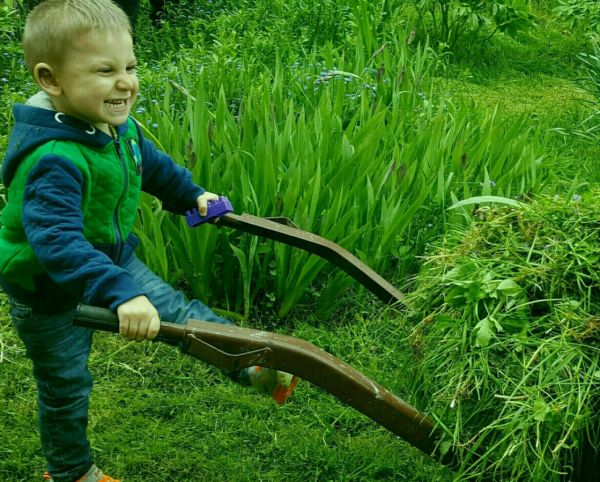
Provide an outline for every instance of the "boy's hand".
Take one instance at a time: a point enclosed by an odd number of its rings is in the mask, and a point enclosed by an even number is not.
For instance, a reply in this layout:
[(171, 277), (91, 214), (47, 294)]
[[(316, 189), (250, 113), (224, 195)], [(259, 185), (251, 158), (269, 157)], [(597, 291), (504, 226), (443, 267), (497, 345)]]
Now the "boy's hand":
[(144, 340), (153, 340), (157, 335), (160, 328), (160, 320), (159, 315), (156, 309), (145, 296), (137, 296), (120, 305), (117, 309), (117, 313), (119, 320), (119, 331), (121, 335), (125, 336), (130, 340), (134, 340), (140, 342)]
[(201, 216), (206, 216), (208, 208), (208, 201), (219, 199), (219, 195), (209, 192), (205, 192), (197, 198), (198, 211)]

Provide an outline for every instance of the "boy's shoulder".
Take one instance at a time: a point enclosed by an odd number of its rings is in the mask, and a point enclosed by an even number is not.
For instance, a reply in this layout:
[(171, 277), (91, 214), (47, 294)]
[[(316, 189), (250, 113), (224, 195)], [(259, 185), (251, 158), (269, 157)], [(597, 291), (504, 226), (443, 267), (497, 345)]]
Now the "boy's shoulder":
[[(55, 111), (43, 108), (24, 105), (20, 105), (19, 114), (15, 127), (10, 136), (8, 149), (2, 165), (2, 178), (5, 185), (9, 185), (18, 173), (27, 173), (41, 160), (49, 156), (65, 159), (85, 173), (94, 168), (94, 164), (107, 165), (116, 154), (112, 137), (104, 133), (74, 124), (77, 120)], [(140, 129), (135, 121), (130, 117), (126, 123), (117, 127), (119, 138), (125, 143), (132, 143), (136, 145), (140, 142)], [(107, 162), (102, 162), (99, 158), (107, 158)], [(37, 112), (30, 112), (33, 108)]]
[[(56, 111), (47, 93), (41, 92), (29, 98), (26, 104), (14, 104), (13, 109), (15, 124), (10, 135), (7, 149), (2, 164), (2, 180), (5, 185), (9, 185), (18, 169), (23, 170), (23, 164), (33, 165), (44, 156), (51, 155), (64, 157), (83, 167), (83, 163), (98, 154), (108, 154), (115, 150), (112, 136), (98, 130), (83, 121)], [(116, 127), (118, 137), (123, 141), (130, 142), (135, 140), (138, 144), (142, 142), (141, 126), (130, 116), (126, 123)]]

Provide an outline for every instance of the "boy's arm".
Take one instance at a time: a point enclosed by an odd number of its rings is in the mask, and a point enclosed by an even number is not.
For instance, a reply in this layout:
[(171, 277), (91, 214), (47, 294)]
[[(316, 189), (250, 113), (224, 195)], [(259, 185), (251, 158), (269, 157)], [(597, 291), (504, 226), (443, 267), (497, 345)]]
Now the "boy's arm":
[(29, 175), (25, 189), (23, 208), (23, 223), (27, 238), (41, 264), (53, 281), (75, 293), (86, 303), (108, 307), (114, 311), (124, 302), (144, 294), (138, 287), (127, 271), (114, 264), (108, 256), (95, 248), (83, 235), (83, 217), (81, 209), (83, 187), (84, 181), (81, 172), (69, 161), (59, 156), (47, 156), (41, 160)]
[(182, 214), (198, 205), (198, 198), (205, 193), (204, 189), (192, 182), (191, 172), (187, 169), (176, 164), (172, 158), (165, 153), (157, 149), (151, 141), (143, 138), (140, 131), (139, 138), (143, 163), (142, 178), (142, 189), (160, 199), (163, 203), (163, 208), (174, 213)]
[(120, 323), (120, 333), (129, 339), (139, 341), (156, 338), (160, 325), (159, 314), (125, 269), (116, 266), (108, 256), (93, 247), (83, 235), (82, 194), (84, 181), (80, 171), (70, 161), (58, 156), (48, 156), (40, 161), (29, 175), (25, 189), (23, 207), (23, 223), (26, 235), (38, 259), (52, 280), (77, 294), (84, 303), (108, 307), (117, 312)]

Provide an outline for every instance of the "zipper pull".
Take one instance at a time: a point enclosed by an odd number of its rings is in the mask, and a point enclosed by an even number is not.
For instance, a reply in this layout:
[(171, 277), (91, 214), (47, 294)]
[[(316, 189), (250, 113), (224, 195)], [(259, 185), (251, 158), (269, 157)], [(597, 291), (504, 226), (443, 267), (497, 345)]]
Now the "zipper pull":
[(142, 175), (142, 159), (140, 150), (138, 145), (135, 139), (130, 139), (125, 142), (126, 147), (128, 148), (129, 152), (133, 158), (136, 165), (136, 169), (137, 175)]
[(113, 126), (109, 126), (109, 129), (113, 138), (114, 142), (115, 148), (120, 159), (122, 160), (122, 155), (120, 141), (116, 130)]

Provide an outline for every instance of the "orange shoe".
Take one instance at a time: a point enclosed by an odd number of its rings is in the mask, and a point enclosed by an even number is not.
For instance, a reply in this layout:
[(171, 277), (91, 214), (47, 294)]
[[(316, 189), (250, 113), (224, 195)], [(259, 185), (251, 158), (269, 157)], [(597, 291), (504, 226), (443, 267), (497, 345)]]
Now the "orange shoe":
[(297, 376), (282, 371), (258, 366), (247, 368), (247, 373), (250, 384), (260, 393), (269, 393), (278, 405), (282, 405), (289, 397), (295, 388), (299, 380)]
[[(277, 404), (281, 405), (285, 403), (295, 388), (299, 380), (297, 376), (293, 375), (287, 384), (282, 383), (278, 383), (278, 384), (272, 393), (272, 397), (276, 402)], [(281, 374), (290, 375), (284, 372), (279, 372)]]
[[(88, 471), (81, 477), (74, 482), (120, 482), (119, 480), (111, 478), (110, 476), (104, 475), (102, 471), (95, 465), (92, 465)], [(52, 482), (53, 480), (50, 474), (46, 471), (43, 475), (43, 480)]]

